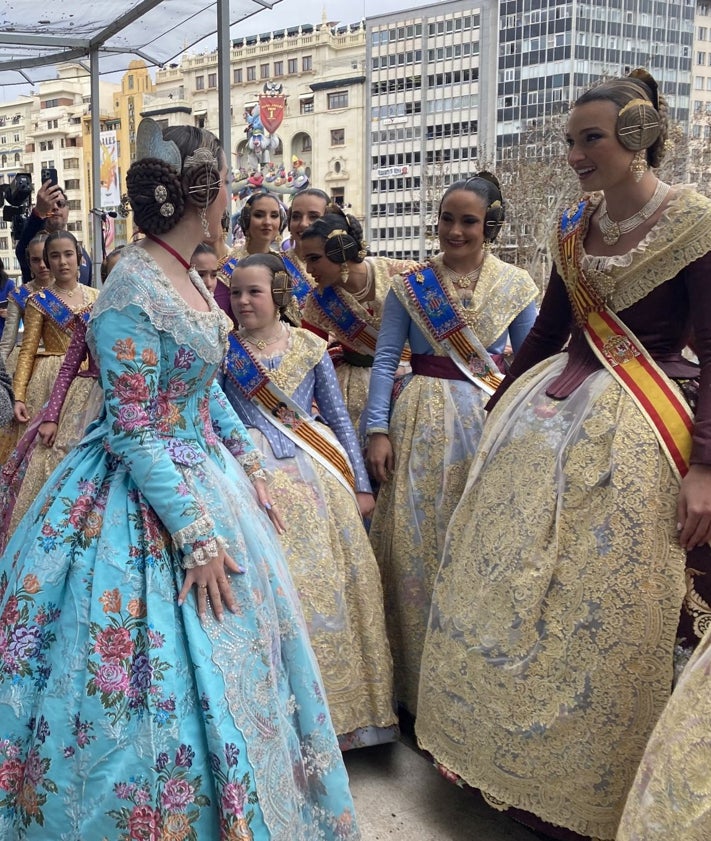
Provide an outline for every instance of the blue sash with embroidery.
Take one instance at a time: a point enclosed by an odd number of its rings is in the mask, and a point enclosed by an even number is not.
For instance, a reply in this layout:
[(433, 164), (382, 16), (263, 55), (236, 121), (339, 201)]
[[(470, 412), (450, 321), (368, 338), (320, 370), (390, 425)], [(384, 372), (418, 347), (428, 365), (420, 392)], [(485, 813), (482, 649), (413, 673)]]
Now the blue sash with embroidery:
[(281, 253), (281, 257), (290, 276), (293, 282), (292, 291), (300, 306), (301, 306), (312, 289), (311, 285), (298, 268), (284, 253)]
[(307, 452), (334, 475), (353, 494), (355, 486), (355, 477), (347, 455), (329, 428), (317, 422), (288, 395), (275, 384), (234, 332), (229, 335), (227, 352), (223, 364), (224, 371), (246, 399), (250, 401), (271, 424), (298, 446)]
[(424, 267), (402, 278), (409, 300), (416, 308), (421, 322), (426, 326), (429, 341), (433, 348), (443, 347), (457, 367), (476, 385), (489, 394), (493, 394), (503, 378), (489, 354), (473, 332), (461, 318), (447, 292), (443, 287), (435, 271), (430, 267)]
[(81, 310), (76, 312), (64, 303), (61, 299), (48, 289), (41, 289), (30, 295), (29, 302), (33, 305), (45, 316), (52, 320), (60, 329), (69, 334), (73, 333), (73, 326), (75, 318), (80, 318), (86, 323), (89, 318), (91, 307), (85, 307)]
[(312, 298), (323, 314), (336, 328), (336, 334), (348, 343), (357, 341), (365, 345), (370, 355), (374, 355), (377, 338), (377, 332), (367, 329), (371, 326), (355, 314), (340, 297), (334, 287), (327, 287), (323, 289), (315, 288), (312, 292)]
[(32, 293), (27, 284), (14, 289), (9, 293), (9, 297), (15, 302), (22, 311), (24, 311), (26, 304), (28, 298)]

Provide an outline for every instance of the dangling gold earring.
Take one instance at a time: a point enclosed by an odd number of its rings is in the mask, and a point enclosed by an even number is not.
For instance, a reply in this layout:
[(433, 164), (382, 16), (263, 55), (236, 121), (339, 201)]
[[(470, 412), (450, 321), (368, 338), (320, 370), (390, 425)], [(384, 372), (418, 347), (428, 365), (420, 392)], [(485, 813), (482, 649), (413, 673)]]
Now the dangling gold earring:
[(349, 276), (349, 268), (346, 263), (342, 263), (340, 267), (340, 278), (342, 285), (346, 286)]
[(209, 223), (207, 217), (207, 206), (202, 208), (200, 214), (200, 218), (202, 226), (203, 237), (206, 238), (210, 237), (210, 230)]
[(642, 178), (648, 169), (648, 166), (646, 154), (646, 149), (642, 149), (636, 153), (631, 163), (630, 167), (633, 177), (636, 182), (640, 182)]

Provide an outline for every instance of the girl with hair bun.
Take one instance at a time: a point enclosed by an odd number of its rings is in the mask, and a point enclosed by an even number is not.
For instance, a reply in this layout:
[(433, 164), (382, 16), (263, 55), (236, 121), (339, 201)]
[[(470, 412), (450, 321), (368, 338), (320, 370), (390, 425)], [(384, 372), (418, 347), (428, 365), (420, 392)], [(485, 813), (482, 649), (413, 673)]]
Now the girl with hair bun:
[(307, 298), (302, 310), (304, 322), (334, 337), (341, 345), (333, 354), (338, 378), (354, 428), (362, 438), (361, 419), (365, 408), (378, 333), (382, 321), (383, 305), (393, 277), (400, 272), (410, 269), (413, 263), (368, 255), (361, 225), (355, 217), (345, 213), (336, 204), (330, 204), (327, 213), (301, 232), (301, 251), (307, 270), (316, 282), (316, 287)]
[[(381, 485), (369, 534), (382, 571), (398, 701), (412, 715), (416, 714), (420, 662), (434, 580), (442, 553), (447, 524), (463, 490), (466, 473), (479, 441), (485, 416), (484, 406), (500, 379), (492, 354), (502, 356), (508, 339), (517, 352), (535, 318), (536, 287), (528, 273), (495, 257), (489, 249), (504, 221), (504, 206), (497, 180), (487, 172), (452, 184), (442, 197), (437, 221), (441, 253), (412, 271), (395, 278), (385, 303), (372, 373), (366, 426), (369, 438), (367, 460), (371, 474)], [(392, 399), (397, 367), (406, 342), (411, 350), (412, 373), (396, 388), (396, 400)]]
[[(279, 319), (293, 295), (293, 283), (280, 256), (256, 254), (240, 260), (232, 275), (232, 303), (237, 329), (231, 333), (222, 375), (225, 393), (265, 457), (274, 503), (289, 511), (288, 528), (280, 537), (301, 603), (323, 680), (334, 725), (342, 750), (396, 740), (399, 732), (393, 704), (392, 663), (386, 633), (379, 571), (361, 518), (371, 514), (374, 502), (358, 441), (343, 401), (325, 341), (308, 330), (292, 327)], [(319, 406), (317, 420), (311, 417), (313, 405)]]
[[(554, 266), (538, 318), (498, 392), (461, 500), (451, 520), (435, 590), (422, 667), (417, 735), (420, 743), (450, 775), (481, 790), (497, 807), (554, 838), (614, 838), (627, 794), (651, 731), (670, 695), (675, 678), (711, 621), (711, 433), (711, 302), (708, 279), (711, 268), (711, 202), (688, 187), (669, 187), (655, 175), (666, 139), (666, 107), (653, 78), (643, 70), (610, 80), (581, 95), (567, 123), (568, 162), (586, 194), (579, 204), (564, 212), (552, 236)], [(681, 353), (692, 337), (700, 365), (691, 364)]]
[(220, 220), (227, 203), (228, 168), (224, 153), (213, 134), (190, 126), (161, 128), (151, 120), (143, 120), (136, 134), (137, 159), (126, 174), (129, 199), (145, 239), (125, 249), (94, 306), (86, 337), (105, 393), (102, 414), (48, 480), (16, 530), (0, 560), (0, 613), (5, 640), (17, 640), (0, 676), (0, 769), (36, 769), (19, 785), (6, 788), (0, 823), (1, 837), (110, 839), (145, 838), (253, 839), (259, 841), (359, 839), (346, 776), (314, 656), (276, 531), (284, 524), (266, 485), (262, 458), (216, 382), (230, 325), (188, 260), (199, 242)]

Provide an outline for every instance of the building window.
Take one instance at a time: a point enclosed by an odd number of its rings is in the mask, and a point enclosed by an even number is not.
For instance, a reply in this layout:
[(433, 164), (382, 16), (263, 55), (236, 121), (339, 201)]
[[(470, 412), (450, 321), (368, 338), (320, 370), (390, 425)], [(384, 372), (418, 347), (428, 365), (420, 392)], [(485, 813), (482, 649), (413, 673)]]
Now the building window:
[(304, 134), (302, 138), (301, 151), (304, 152), (308, 152), (312, 151), (312, 140), (309, 134)]
[(256, 81), (256, 66), (252, 65), (247, 67), (247, 81)]
[(268, 63), (260, 64), (260, 79), (268, 79), (270, 74), (270, 66)]
[(697, 90), (703, 90), (704, 84), (704, 78), (701, 76), (695, 76), (694, 79), (694, 89)]
[(79, 169), (80, 164), (78, 158), (67, 158), (64, 162), (64, 166), (65, 170), (70, 169), (68, 170), (75, 169)]
[(65, 190), (76, 190), (80, 189), (80, 179), (65, 179)]
[(312, 70), (312, 56), (303, 56), (302, 61), (302, 71), (306, 72)]
[(349, 107), (348, 106), (348, 94), (347, 90), (342, 92), (332, 93), (328, 94), (328, 110), (335, 110)]
[(331, 146), (341, 146), (345, 145), (345, 131), (342, 127), (338, 129), (332, 129), (330, 133), (331, 137)]
[(243, 76), (242, 68), (237, 68), (233, 70), (233, 84), (241, 84)]
[(274, 61), (274, 76), (279, 77), (284, 75), (284, 61)]
[(196, 76), (195, 83), (195, 89), (198, 90), (204, 90), (205, 86), (205, 81), (204, 76), (200, 75), (202, 76)]
[(300, 100), (300, 113), (302, 114), (313, 113), (314, 109), (314, 101), (313, 97)]
[(56, 119), (51, 119), (53, 120), (48, 120), (47, 125), (47, 127), (49, 130), (58, 128), (58, 120)]
[(215, 73), (212, 73), (208, 74), (208, 87), (211, 88), (216, 88), (217, 86), (217, 74)]
[(696, 64), (699, 65), (705, 65), (706, 63), (706, 53), (702, 51), (700, 51), (696, 53)]
[(288, 65), (287, 63), (288, 71), (289, 76), (298, 72), (298, 61), (295, 57), (291, 59), (288, 59)]
[(41, 107), (45, 108), (49, 108), (58, 107), (59, 103), (59, 99), (57, 98), (47, 100), (43, 103)]
[(697, 41), (707, 41), (708, 31), (707, 27), (703, 27), (699, 26), (701, 27), (697, 27)]
[(70, 210), (81, 210), (82, 202), (76, 199), (69, 199), (68, 202), (68, 206)]
[(8, 238), (6, 237), (1, 237), (0, 240), (0, 250), (8, 250)]

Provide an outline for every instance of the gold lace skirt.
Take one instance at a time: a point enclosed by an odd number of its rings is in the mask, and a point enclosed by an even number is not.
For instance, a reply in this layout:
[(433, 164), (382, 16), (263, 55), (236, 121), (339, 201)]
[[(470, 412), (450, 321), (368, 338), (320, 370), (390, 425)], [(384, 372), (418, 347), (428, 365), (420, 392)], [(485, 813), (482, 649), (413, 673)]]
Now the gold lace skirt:
[(647, 739), (669, 696), (672, 684), (675, 638), (684, 592), (684, 556), (676, 536), (677, 483), (650, 427), (630, 398), (605, 370), (593, 374), (565, 401), (553, 401), (544, 393), (565, 362), (559, 356), (532, 369), (509, 390), (491, 416), (460, 503), (450, 523), (442, 566), (435, 587), (431, 618), (422, 663), (417, 732), (420, 743), (438, 762), (499, 802), (531, 812), (545, 820), (587, 836), (612, 840)]
[[(299, 448), (294, 458), (275, 459), (268, 441), (258, 430), (251, 428), (250, 435), (263, 454), (270, 477), (270, 492), (286, 521), (286, 533), (280, 537), (290, 572), (300, 599), (310, 638), (322, 676), (335, 731), (341, 737), (360, 731), (359, 738), (370, 743), (393, 740), (396, 736), (397, 718), (394, 711), (392, 661), (386, 633), (382, 590), (377, 565), (354, 498), (335, 476)], [(358, 746), (355, 736), (348, 745)]]
[(699, 645), (692, 660), (682, 675), (669, 702), (650, 739), (624, 811), (617, 837), (619, 841), (707, 841), (711, 835), (711, 695), (709, 689), (709, 676), (711, 672), (711, 630)]
[(441, 559), (449, 519), (463, 491), (468, 471), (479, 441), (485, 417), (484, 408), (488, 396), (471, 383), (413, 375), (396, 401), (390, 424), (390, 435), (395, 457), (394, 476), (380, 487), (370, 532), (371, 540), (382, 574), (389, 636), (394, 660), (397, 701), (414, 715), (417, 711), (417, 697), (421, 657), (429, 614), (433, 584)]

